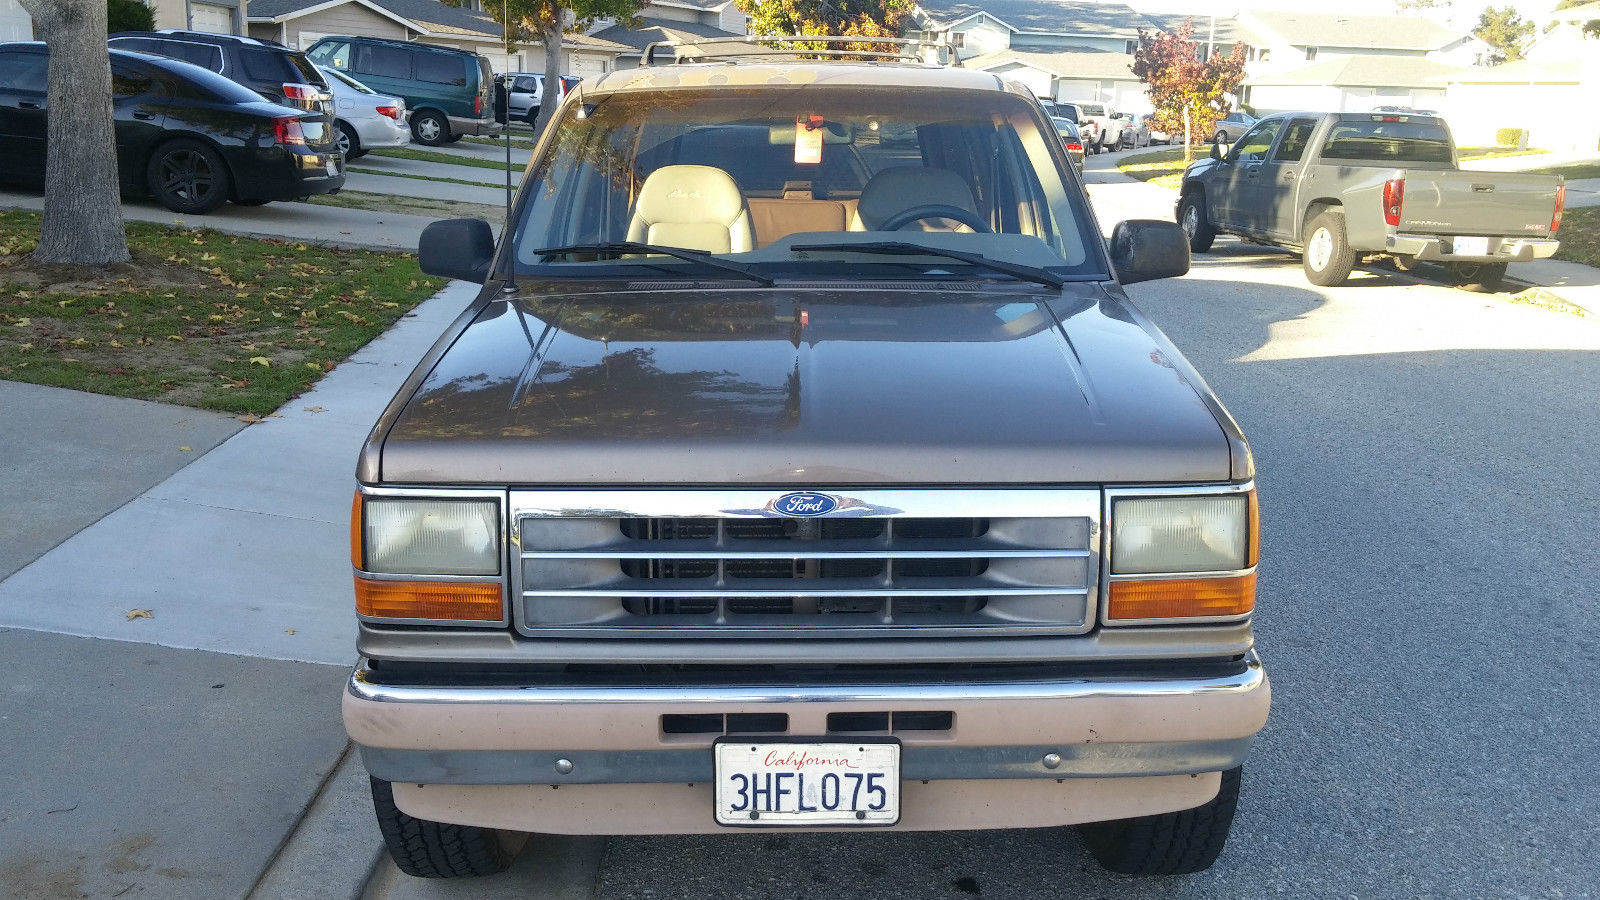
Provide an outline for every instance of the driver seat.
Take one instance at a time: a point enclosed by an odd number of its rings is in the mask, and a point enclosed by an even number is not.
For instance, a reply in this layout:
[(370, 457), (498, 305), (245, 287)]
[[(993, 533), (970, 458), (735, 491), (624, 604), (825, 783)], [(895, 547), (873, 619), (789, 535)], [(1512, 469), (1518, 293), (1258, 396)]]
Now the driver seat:
[[(896, 166), (879, 171), (863, 187), (857, 208), (848, 228), (852, 231), (875, 231), (898, 214), (919, 206), (937, 204), (955, 206), (968, 211), (980, 219), (984, 218), (978, 210), (969, 185), (957, 174), (945, 169), (916, 166)], [(950, 219), (935, 217), (906, 223), (902, 228), (912, 230), (972, 233), (971, 227)]]
[(743, 195), (729, 174), (719, 168), (696, 165), (667, 165), (653, 171), (641, 185), (627, 233), (627, 240), (713, 253), (737, 253), (751, 250), (754, 243), (750, 217)]

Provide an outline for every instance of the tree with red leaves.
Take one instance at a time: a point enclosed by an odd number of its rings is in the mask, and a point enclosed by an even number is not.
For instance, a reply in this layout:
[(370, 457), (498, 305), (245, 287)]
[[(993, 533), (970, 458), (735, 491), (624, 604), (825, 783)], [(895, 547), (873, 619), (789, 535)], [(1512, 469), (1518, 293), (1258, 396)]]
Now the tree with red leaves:
[(1202, 62), (1198, 44), (1193, 39), (1193, 19), (1188, 19), (1177, 31), (1169, 32), (1139, 30), (1139, 42), (1134, 54), (1133, 72), (1146, 83), (1157, 126), (1171, 133), (1182, 131), (1185, 137), (1185, 161), (1192, 159), (1193, 135), (1212, 135), (1217, 119), (1226, 114), (1225, 97), (1238, 91), (1243, 79), (1244, 46), (1237, 42), (1227, 56), (1213, 55)]

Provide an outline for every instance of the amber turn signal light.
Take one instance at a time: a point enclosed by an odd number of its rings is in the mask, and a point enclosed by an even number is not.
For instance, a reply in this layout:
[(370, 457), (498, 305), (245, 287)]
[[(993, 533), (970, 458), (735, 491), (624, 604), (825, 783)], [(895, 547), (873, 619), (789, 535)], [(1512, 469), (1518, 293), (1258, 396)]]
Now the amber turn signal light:
[(1247, 575), (1166, 580), (1142, 580), (1112, 581), (1110, 588), (1107, 616), (1108, 620), (1163, 619), (1243, 615), (1253, 609), (1256, 590), (1256, 574), (1252, 572)]
[(502, 586), (497, 582), (382, 581), (364, 578), (357, 575), (354, 580), (357, 612), (365, 616), (383, 618), (452, 620), (498, 622), (503, 618)]

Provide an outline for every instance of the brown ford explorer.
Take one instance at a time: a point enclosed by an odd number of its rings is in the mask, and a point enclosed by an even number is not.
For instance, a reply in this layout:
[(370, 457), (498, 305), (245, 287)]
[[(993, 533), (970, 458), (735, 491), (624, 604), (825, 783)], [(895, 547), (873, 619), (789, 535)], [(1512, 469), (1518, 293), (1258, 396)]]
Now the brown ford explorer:
[(1252, 457), (1238, 426), (1188, 362), (1125, 296), (1123, 285), (1187, 271), (1186, 238), (1174, 223), (1127, 221), (1105, 243), (1052, 124), (1027, 89), (984, 73), (923, 63), (911, 57), (683, 61), (613, 73), (573, 92), (539, 145), (501, 240), (481, 220), (435, 222), (421, 238), (423, 268), (485, 286), (417, 367), (375, 426), (360, 458), (351, 532), (361, 660), (344, 694), (344, 721), (368, 768), (379, 824), (395, 863), (412, 876), (468, 876), (500, 871), (525, 834), (668, 834), (838, 829), (951, 830), (1078, 825), (1097, 860), (1116, 872), (1153, 875), (1201, 871), (1222, 852), (1240, 790), (1242, 764), (1269, 711), (1269, 686), (1251, 639), (1259, 530)]

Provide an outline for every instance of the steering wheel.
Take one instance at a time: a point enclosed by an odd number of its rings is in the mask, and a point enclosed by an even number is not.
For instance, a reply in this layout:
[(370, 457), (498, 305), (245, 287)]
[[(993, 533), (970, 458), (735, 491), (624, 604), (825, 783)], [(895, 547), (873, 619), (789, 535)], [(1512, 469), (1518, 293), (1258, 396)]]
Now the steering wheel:
[(923, 204), (902, 211), (890, 217), (873, 230), (894, 231), (914, 221), (936, 218), (952, 219), (980, 233), (992, 233), (992, 229), (975, 213), (963, 208), (948, 204)]

